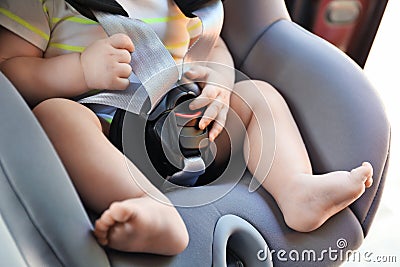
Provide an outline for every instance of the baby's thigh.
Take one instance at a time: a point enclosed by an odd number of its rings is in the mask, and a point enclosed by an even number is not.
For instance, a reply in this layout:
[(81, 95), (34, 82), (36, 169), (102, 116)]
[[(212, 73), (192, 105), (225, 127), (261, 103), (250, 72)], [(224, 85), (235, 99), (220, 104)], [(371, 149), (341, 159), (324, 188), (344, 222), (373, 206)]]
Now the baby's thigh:
[(252, 116), (258, 108), (264, 109), (273, 109), (275, 105), (280, 105), (285, 104), (285, 101), (279, 92), (273, 86), (268, 83), (264, 81), (256, 80), (245, 80), (235, 84), (232, 94), (231, 99), (231, 108), (237, 112), (245, 123), (248, 123)]
[(61, 131), (65, 127), (71, 127), (80, 128), (79, 125), (88, 127), (92, 126), (102, 130), (100, 122), (98, 118), (91, 110), (84, 106), (78, 103), (71, 100), (59, 98), (52, 98), (44, 101), (37, 105), (33, 110), (34, 114), (44, 128), (52, 127), (57, 128)]

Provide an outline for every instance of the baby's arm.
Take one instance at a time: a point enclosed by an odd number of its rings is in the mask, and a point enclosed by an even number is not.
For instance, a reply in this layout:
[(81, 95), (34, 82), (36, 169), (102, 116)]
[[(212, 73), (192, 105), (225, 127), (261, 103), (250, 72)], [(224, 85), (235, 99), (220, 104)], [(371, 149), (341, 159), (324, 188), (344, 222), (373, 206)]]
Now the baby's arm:
[(235, 76), (234, 65), (232, 57), (225, 43), (220, 36), (216, 44), (211, 52), (210, 56), (209, 61), (218, 63), (222, 65), (215, 64), (210, 66), (212, 68), (217, 72), (223, 77), (224, 77), (225, 81), (223, 85), (231, 89), (232, 89), (235, 81)]
[(126, 88), (130, 82), (127, 79), (131, 73), (130, 60), (130, 54), (134, 49), (132, 42), (126, 35), (118, 34), (108, 38), (96, 41), (91, 45), (82, 53), (74, 53), (48, 58), (43, 58), (43, 53), (41, 50), (15, 34), (1, 27), (0, 28), (0, 69), (13, 83), (28, 103), (33, 106), (46, 99), (56, 97), (73, 97), (84, 93), (92, 89), (110, 89), (121, 90)]
[(201, 95), (191, 103), (190, 108), (197, 109), (206, 106), (208, 106), (199, 124), (200, 128), (204, 129), (214, 120), (219, 123), (214, 123), (209, 135), (211, 141), (214, 141), (216, 137), (220, 134), (224, 127), (229, 107), (231, 91), (234, 85), (235, 75), (233, 60), (231, 55), (222, 38), (219, 38), (216, 44), (210, 54), (207, 67), (201, 67), (199, 66), (191, 68), (188, 72), (185, 73), (185, 76), (192, 80), (205, 82)]
[(38, 48), (20, 37), (1, 27), (0, 34), (0, 69), (12, 82), (30, 105), (34, 105), (45, 99), (58, 96), (70, 97), (85, 92), (87, 89), (82, 70), (79, 61), (79, 54), (75, 53), (47, 59), (43, 59), (43, 52)]

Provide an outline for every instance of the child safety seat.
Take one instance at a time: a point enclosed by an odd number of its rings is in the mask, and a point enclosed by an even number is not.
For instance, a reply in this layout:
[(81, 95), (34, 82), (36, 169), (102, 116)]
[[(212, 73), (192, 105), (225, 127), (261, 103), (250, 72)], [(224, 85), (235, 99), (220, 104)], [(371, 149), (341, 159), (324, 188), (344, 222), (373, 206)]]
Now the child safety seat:
[[(213, 195), (221, 197), (202, 205), (178, 206), (177, 208), (187, 226), (191, 242), (185, 251), (174, 257), (135, 253), (124, 253), (100, 247), (91, 233), (92, 225), (88, 215), (55, 151), (28, 107), (10, 82), (0, 73), (0, 119), (7, 122), (0, 127), (0, 241), (2, 245), (0, 252), (0, 266), (7, 266), (196, 266), (337, 266), (343, 262), (347, 251), (357, 249), (367, 234), (376, 212), (383, 189), (388, 160), (390, 141), (390, 127), (383, 108), (374, 89), (362, 72), (348, 57), (328, 43), (301, 28), (290, 20), (283, 0), (225, 0), (225, 20), (222, 35), (234, 58), (236, 68), (251, 78), (268, 81), (284, 96), (296, 120), (310, 156), (315, 173), (322, 173), (340, 169), (350, 169), (364, 160), (370, 161), (374, 168), (374, 184), (357, 201), (334, 216), (318, 229), (309, 233), (299, 233), (288, 228), (285, 224), (281, 213), (272, 197), (262, 188), (249, 193), (249, 185), (252, 179), (251, 174), (246, 171), (238, 183), (233, 185), (228, 181), (195, 187), (182, 187), (165, 193), (173, 203), (182, 203), (189, 200), (196, 204), (202, 202), (202, 197)], [(331, 257), (325, 251), (331, 251)]]

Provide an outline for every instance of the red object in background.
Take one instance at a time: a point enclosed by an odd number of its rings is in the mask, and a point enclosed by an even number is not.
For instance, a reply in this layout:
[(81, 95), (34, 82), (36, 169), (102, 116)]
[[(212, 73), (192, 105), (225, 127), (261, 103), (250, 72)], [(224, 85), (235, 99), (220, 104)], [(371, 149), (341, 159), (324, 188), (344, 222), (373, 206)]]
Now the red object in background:
[(312, 27), (312, 31), (319, 36), (327, 40), (342, 50), (346, 52), (350, 43), (352, 38), (357, 30), (357, 26), (361, 24), (368, 8), (369, 0), (320, 0), (317, 7), (316, 17), (314, 21), (314, 25)]

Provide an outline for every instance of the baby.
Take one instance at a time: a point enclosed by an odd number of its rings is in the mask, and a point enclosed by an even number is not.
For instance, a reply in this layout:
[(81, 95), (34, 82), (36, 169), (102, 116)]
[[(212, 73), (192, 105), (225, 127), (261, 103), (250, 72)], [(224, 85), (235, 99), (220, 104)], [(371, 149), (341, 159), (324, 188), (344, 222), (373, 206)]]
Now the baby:
[[(131, 53), (135, 51), (135, 44), (125, 34), (116, 34), (108, 37), (99, 24), (81, 15), (69, 4), (62, 0), (5, 0), (0, 2), (0, 69), (13, 83), (30, 106), (53, 144), (86, 206), (101, 214), (95, 225), (94, 233), (99, 243), (118, 250), (173, 255), (182, 252), (188, 244), (188, 232), (178, 212), (164, 195), (152, 185), (134, 164), (128, 161), (128, 167), (124, 155), (111, 144), (107, 137), (114, 108), (94, 111), (69, 99), (92, 93), (94, 89), (125, 90), (129, 83)], [(306, 232), (316, 229), (332, 216), (356, 200), (372, 183), (372, 166), (366, 162), (350, 171), (340, 171), (314, 176), (308, 155), (301, 136), (288, 107), (281, 95), (271, 85), (261, 81), (244, 81), (235, 83), (232, 58), (223, 40), (219, 39), (210, 54), (210, 62), (216, 62), (229, 67), (221, 68), (219, 64), (193, 67), (185, 73), (185, 77), (194, 81), (206, 81), (201, 83), (202, 93), (189, 105), (193, 109), (208, 107), (198, 125), (202, 129), (212, 125), (209, 135), (210, 140), (223, 149), (218, 149), (217, 162), (228, 160), (227, 148), (229, 141), (241, 148), (231, 153), (242, 153), (247, 160), (247, 167), (276, 201), (288, 226), (297, 231)], [(141, 19), (152, 26), (177, 63), (181, 62), (190, 43), (198, 37), (200, 30), (199, 20), (186, 18), (172, 0), (118, 0), (119, 4), (131, 15)], [(246, 131), (238, 130), (228, 134), (225, 128), (240, 129), (239, 124), (245, 125)], [(271, 160), (273, 165), (261, 164)], [(239, 122), (232, 113), (240, 117)]]

